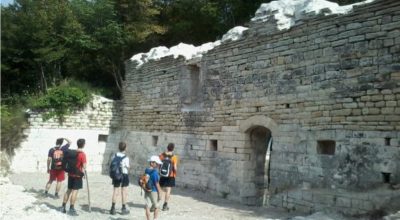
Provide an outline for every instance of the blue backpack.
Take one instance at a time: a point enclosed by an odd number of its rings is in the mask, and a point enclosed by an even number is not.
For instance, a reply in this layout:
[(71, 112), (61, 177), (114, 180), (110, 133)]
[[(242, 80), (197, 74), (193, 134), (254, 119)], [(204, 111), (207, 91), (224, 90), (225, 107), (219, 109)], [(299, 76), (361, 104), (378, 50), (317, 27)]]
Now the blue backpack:
[(114, 180), (121, 180), (123, 176), (121, 162), (127, 156), (119, 157), (116, 153), (110, 165), (109, 176)]

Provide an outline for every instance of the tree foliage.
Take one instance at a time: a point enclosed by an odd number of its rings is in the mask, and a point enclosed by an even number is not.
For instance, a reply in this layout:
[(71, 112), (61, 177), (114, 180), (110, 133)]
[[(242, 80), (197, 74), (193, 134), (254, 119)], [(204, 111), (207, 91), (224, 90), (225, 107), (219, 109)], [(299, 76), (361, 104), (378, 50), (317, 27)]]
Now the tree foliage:
[[(159, 45), (171, 46), (181, 42), (189, 43), (197, 45), (220, 38), (226, 31), (235, 26), (247, 24), (261, 3), (270, 2), (266, 0), (113, 0), (15, 0), (13, 4), (6, 7), (1, 6), (1, 32), (2, 36), (1, 43), (2, 61), (1, 65), (2, 79), (2, 97), (12, 96), (16, 94), (44, 94), (52, 87), (59, 85), (64, 79), (71, 78), (88, 82), (96, 87), (108, 88), (108, 97), (117, 98), (121, 95), (121, 89), (124, 78), (124, 61), (135, 53), (142, 52)], [(355, 3), (360, 0), (336, 0), (341, 4)]]

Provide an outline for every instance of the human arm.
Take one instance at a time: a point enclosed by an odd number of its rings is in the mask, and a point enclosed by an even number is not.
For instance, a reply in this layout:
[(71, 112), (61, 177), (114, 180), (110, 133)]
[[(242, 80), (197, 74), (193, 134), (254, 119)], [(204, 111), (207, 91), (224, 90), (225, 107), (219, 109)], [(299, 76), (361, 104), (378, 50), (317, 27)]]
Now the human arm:
[(71, 142), (68, 138), (62, 138), (68, 143), (66, 144), (63, 146), (62, 145), (62, 150), (64, 150), (64, 151), (69, 149)]
[(52, 157), (48, 157), (47, 162), (47, 173), (51, 172), (50, 171), (51, 165)]
[(161, 199), (161, 194), (160, 196), (161, 191), (161, 188), (159, 182), (156, 183), (157, 192), (158, 198), (157, 196), (157, 201), (160, 201)]

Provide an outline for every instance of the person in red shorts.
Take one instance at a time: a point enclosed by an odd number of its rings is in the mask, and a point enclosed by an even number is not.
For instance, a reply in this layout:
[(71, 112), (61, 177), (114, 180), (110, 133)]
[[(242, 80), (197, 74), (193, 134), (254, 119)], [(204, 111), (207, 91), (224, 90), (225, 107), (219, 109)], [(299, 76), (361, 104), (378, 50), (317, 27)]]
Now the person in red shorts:
[[(49, 179), (46, 185), (45, 190), (45, 195), (48, 195), (48, 192), (52, 185), (53, 181), (57, 181), (55, 192), (55, 198), (59, 198), (58, 194), (61, 188), (61, 183), (64, 181), (65, 177), (65, 173), (63, 169), (62, 168), (62, 162), (63, 152), (65, 152), (70, 146), (71, 141), (66, 138), (58, 138), (56, 141), (56, 146), (49, 149), (47, 163), (47, 173), (49, 173), (50, 174)], [(67, 143), (67, 144), (63, 146), (62, 146), (64, 139)]]

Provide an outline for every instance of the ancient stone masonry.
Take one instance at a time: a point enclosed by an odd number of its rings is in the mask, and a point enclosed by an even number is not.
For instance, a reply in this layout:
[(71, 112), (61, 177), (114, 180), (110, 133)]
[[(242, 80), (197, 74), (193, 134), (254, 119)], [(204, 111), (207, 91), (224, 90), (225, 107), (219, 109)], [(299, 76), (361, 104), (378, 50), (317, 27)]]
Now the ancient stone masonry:
[(37, 171), (46, 172), (47, 151), (54, 146), (57, 138), (64, 137), (72, 140), (71, 149), (76, 149), (76, 141), (80, 138), (86, 139), (86, 143), (85, 152), (87, 153), (88, 165), (88, 171), (94, 171), (101, 172), (103, 168), (103, 163), (108, 163), (108, 158), (104, 159), (103, 157), (105, 150), (108, 137), (115, 128), (121, 125), (121, 113), (120, 104), (116, 101), (111, 100), (98, 96), (94, 96), (93, 101), (87, 105), (84, 109), (78, 110), (73, 114), (66, 117), (64, 122), (60, 124), (57, 119), (53, 118), (47, 121), (44, 121), (41, 113), (30, 111), (28, 112), (29, 116), (28, 120), (30, 124), (29, 129), (25, 130), (27, 137), (23, 142), (13, 158), (11, 169), (14, 171), (33, 172)]
[(168, 142), (175, 142), (181, 162), (177, 180), (180, 185), (194, 187), (248, 204), (259, 205), (265, 204), (307, 211), (321, 210), (328, 207), (348, 214), (360, 214), (383, 207), (392, 198), (399, 198), (400, 191), (387, 189), (387, 184), (400, 184), (400, 0), (377, 0), (370, 4), (356, 7), (351, 13), (345, 15), (313, 16), (297, 21), (296, 25), (287, 30), (278, 30), (273, 19), (262, 22), (253, 21), (242, 39), (224, 43), (204, 54), (202, 58), (186, 60), (182, 57), (175, 59), (171, 56), (155, 61), (150, 61), (138, 67), (136, 62), (127, 61), (122, 126), (109, 143), (127, 140), (134, 163), (133, 170), (139, 173), (146, 163), (146, 156), (163, 151)]

